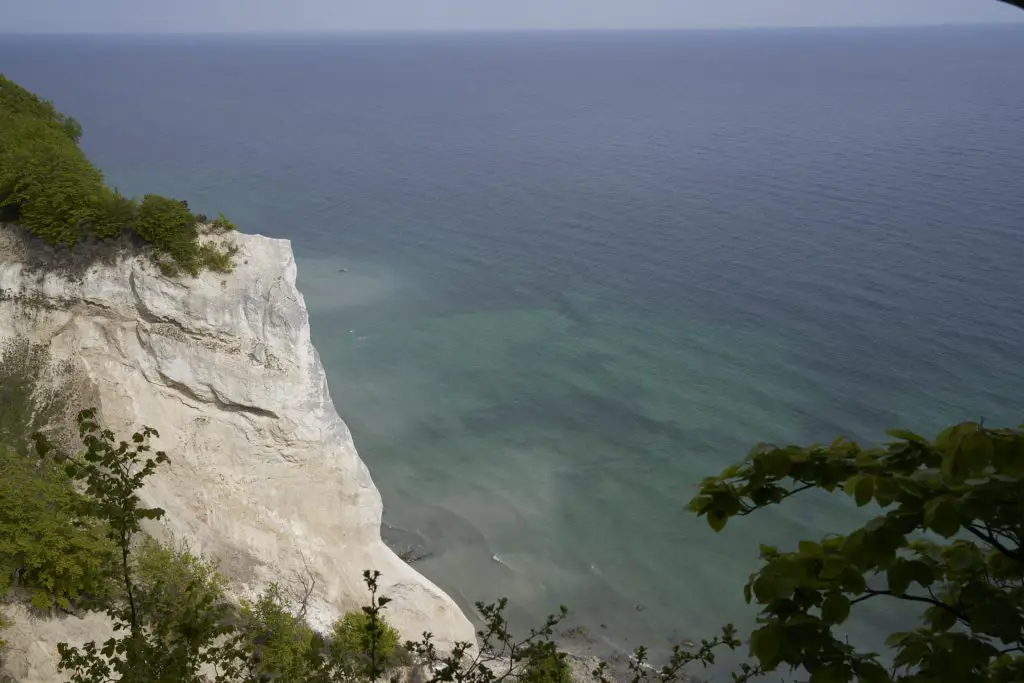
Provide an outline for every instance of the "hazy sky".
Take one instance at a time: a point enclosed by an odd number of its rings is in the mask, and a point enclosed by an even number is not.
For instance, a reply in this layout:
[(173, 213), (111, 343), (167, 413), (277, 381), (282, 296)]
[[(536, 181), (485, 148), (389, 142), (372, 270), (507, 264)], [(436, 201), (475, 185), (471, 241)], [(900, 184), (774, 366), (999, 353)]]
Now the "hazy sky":
[(136, 32), (323, 32), (369, 30), (555, 29), (570, 28), (671, 28), (933, 24), (979, 22), (1024, 21), (1024, 12), (992, 0), (0, 0), (0, 33), (49, 32), (127, 33)]

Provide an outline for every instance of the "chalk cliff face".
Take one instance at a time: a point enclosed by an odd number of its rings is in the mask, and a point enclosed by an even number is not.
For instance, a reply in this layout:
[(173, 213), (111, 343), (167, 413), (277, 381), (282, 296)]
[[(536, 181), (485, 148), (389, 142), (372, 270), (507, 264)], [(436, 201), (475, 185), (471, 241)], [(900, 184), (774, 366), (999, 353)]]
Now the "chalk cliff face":
[(131, 249), (75, 274), (27, 265), (39, 253), (28, 250), (18, 230), (0, 225), (0, 340), (18, 335), (49, 343), (56, 359), (73, 359), (89, 384), (103, 420), (122, 436), (145, 424), (160, 430), (155, 446), (168, 452), (172, 462), (158, 471), (144, 491), (144, 502), (166, 509), (166, 526), (202, 553), (216, 557), (242, 593), (259, 591), (268, 580), (285, 581), (308, 570), (317, 581), (309, 616), (322, 629), (339, 615), (366, 603), (363, 569), (381, 570), (383, 593), (394, 599), (386, 611), (404, 637), (416, 638), (429, 629), (441, 643), (474, 639), (472, 625), (448, 596), (402, 561), (380, 539), (382, 500), (355, 448), (349, 431), (335, 410), (317, 352), (311, 344), (309, 321), (302, 294), (296, 288), (296, 266), (289, 242), (252, 235), (228, 234), (238, 249), (235, 272), (228, 275), (205, 273), (199, 278), (168, 278)]

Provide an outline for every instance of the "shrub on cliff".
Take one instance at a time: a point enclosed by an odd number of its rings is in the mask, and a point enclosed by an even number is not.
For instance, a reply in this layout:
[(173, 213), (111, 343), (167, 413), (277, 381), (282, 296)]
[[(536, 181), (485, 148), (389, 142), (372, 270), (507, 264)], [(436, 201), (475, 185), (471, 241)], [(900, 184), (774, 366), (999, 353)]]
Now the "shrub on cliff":
[[(117, 237), (126, 231), (133, 232), (153, 248), (167, 272), (182, 270), (194, 275), (204, 268), (230, 270), (230, 254), (211, 245), (199, 243), (196, 230), (198, 219), (183, 202), (155, 195), (146, 195), (141, 205), (106, 186), (101, 173), (88, 160), (78, 145), (81, 129), (77, 121), (58, 112), (54, 106), (0, 75), (0, 219), (17, 223), (48, 244), (72, 247), (88, 237), (107, 239)], [(231, 224), (223, 218), (223, 226)]]
[(149, 657), (159, 656), (163, 670), (180, 673), (192, 671), (202, 666), (204, 658), (215, 645), (215, 640), (231, 631), (226, 623), (235, 610), (225, 595), (226, 580), (219, 572), (215, 563), (194, 553), (185, 545), (176, 542), (162, 543), (146, 536), (131, 552), (131, 575), (134, 580), (134, 600), (155, 652)]
[(321, 642), (313, 629), (289, 609), (279, 584), (270, 584), (255, 602), (243, 602), (239, 630), (243, 642), (242, 658), (249, 662), (249, 667), (256, 676), (265, 676), (272, 679), (302, 681), (310, 679), (318, 668), (317, 656), (320, 651)]
[(109, 540), (107, 527), (102, 520), (88, 511), (82, 495), (73, 488), (58, 462), (48, 457), (31, 459), (0, 446), (0, 593), (4, 596), (10, 591), (26, 592), (37, 609), (48, 610), (54, 607), (69, 610), (107, 599), (113, 592), (110, 569), (114, 556), (114, 546)]
[(148, 194), (144, 196), (138, 208), (135, 229), (136, 233), (144, 240), (153, 246), (159, 256), (168, 255), (172, 261), (164, 269), (173, 271), (175, 266), (193, 275), (198, 274), (200, 267), (197, 250), (198, 231), (195, 217), (184, 202), (157, 195)]
[(235, 224), (228, 219), (223, 213), (219, 213), (217, 217), (211, 223), (214, 229), (221, 231), (232, 231), (236, 230)]
[(76, 120), (61, 113), (49, 102), (40, 98), (0, 75), (0, 100), (3, 104), (3, 112), (22, 116), (42, 122), (52, 126), (73, 142), (77, 143), (81, 136), (82, 130), (80, 125)]
[(45, 610), (54, 607), (66, 610), (92, 603), (109, 595), (112, 589), (109, 570), (113, 549), (101, 519), (86, 510), (87, 500), (74, 486), (63, 470), (57, 451), (42, 452), (33, 447), (33, 435), (60, 423), (67, 406), (68, 366), (54, 362), (46, 346), (16, 337), (6, 342), (0, 352), (0, 599), (12, 591), (27, 595), (36, 608)]
[(557, 651), (552, 643), (547, 654), (538, 657), (528, 665), (524, 672), (518, 679), (520, 683), (573, 683), (572, 673), (565, 654)]
[(371, 677), (375, 669), (387, 670), (402, 663), (404, 654), (400, 647), (400, 637), (398, 631), (387, 622), (381, 612), (373, 613), (361, 611), (348, 613), (334, 624), (331, 643), (332, 655), (339, 661), (347, 662), (357, 675)]
[(113, 550), (102, 521), (85, 509), (86, 498), (76, 490), (64, 471), (56, 450), (41, 452), (34, 446), (32, 434), (49, 431), (61, 422), (67, 407), (69, 368), (66, 364), (54, 362), (47, 347), (20, 337), (6, 341), (0, 351), (0, 599), (12, 592), (28, 596), (35, 607), (46, 610), (55, 606), (67, 610), (106, 597), (112, 589), (109, 568)]
[(108, 239), (117, 238), (137, 224), (138, 210), (138, 204), (133, 198), (125, 197), (116, 189), (110, 190), (106, 190), (99, 195), (97, 206), (97, 215), (89, 226), (89, 233), (99, 239)]
[(36, 236), (51, 244), (73, 246), (85, 236), (85, 227), (96, 219), (104, 185), (100, 172), (90, 164), (60, 120), (51, 115), (52, 106), (42, 102), (38, 107), (22, 106), (32, 96), (0, 75), (0, 204), (7, 216), (15, 219)]

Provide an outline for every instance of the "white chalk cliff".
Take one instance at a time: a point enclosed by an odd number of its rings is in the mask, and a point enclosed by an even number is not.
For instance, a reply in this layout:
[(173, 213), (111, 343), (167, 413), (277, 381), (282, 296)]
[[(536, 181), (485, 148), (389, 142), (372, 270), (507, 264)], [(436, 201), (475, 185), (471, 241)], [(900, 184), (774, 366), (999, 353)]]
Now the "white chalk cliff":
[(235, 271), (229, 275), (206, 273), (197, 278), (169, 278), (131, 249), (76, 274), (27, 265), (39, 255), (27, 249), (18, 230), (0, 225), (0, 341), (19, 335), (50, 344), (55, 359), (72, 359), (87, 380), (103, 421), (122, 436), (145, 424), (160, 430), (155, 446), (168, 452), (172, 463), (161, 468), (143, 492), (145, 503), (165, 508), (167, 527), (202, 553), (218, 558), (241, 594), (257, 592), (270, 580), (285, 580), (309, 569), (317, 580), (309, 616), (322, 629), (341, 614), (366, 603), (363, 569), (381, 570), (383, 593), (394, 599), (387, 609), (390, 621), (409, 639), (430, 630), (441, 644), (475, 640), (472, 624), (446, 594), (402, 561), (380, 539), (382, 500), (331, 400), (323, 368), (311, 341), (307, 310), (296, 284), (296, 267), (289, 241), (231, 233), (226, 238), (238, 246)]

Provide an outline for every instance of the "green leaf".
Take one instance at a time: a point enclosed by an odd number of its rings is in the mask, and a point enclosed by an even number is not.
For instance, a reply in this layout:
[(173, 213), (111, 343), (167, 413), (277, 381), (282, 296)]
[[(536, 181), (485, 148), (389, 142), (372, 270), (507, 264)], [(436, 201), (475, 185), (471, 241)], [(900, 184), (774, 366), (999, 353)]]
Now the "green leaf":
[(919, 640), (907, 641), (894, 659), (894, 666), (898, 668), (915, 666), (928, 654), (929, 650), (927, 644)]
[(842, 577), (842, 588), (846, 591), (855, 595), (859, 595), (865, 592), (867, 587), (864, 575), (859, 571), (852, 569), (845, 572)]
[(912, 579), (912, 571), (908, 562), (901, 560), (897, 560), (887, 571), (887, 580), (889, 590), (898, 596), (904, 595), (908, 588)]
[(880, 477), (874, 482), (875, 490), (874, 494), (877, 502), (881, 507), (886, 507), (899, 498), (901, 490), (898, 484), (890, 477)]
[(844, 622), (849, 616), (851, 607), (850, 600), (844, 595), (840, 593), (831, 593), (825, 599), (821, 607), (821, 615), (823, 620), (830, 624), (838, 624)]
[(821, 557), (822, 553), (822, 549), (819, 544), (808, 540), (801, 540), (798, 544), (798, 548), (800, 553), (806, 556), (814, 558)]
[(751, 653), (766, 667), (772, 666), (776, 661), (781, 645), (781, 627), (774, 625), (769, 625), (756, 630), (751, 634), (750, 643)]
[(858, 529), (847, 536), (842, 545), (842, 552), (844, 556), (854, 561), (859, 561), (863, 555), (865, 544), (866, 532), (862, 529)]
[(775, 577), (769, 574), (762, 573), (753, 581), (752, 586), (753, 593), (759, 604), (765, 604), (775, 599), (780, 596), (779, 583)]
[(763, 454), (757, 457), (758, 462), (762, 464), (766, 473), (773, 478), (782, 478), (788, 475), (792, 466), (792, 462), (790, 458), (790, 454), (783, 449), (777, 449)]
[(994, 444), (992, 464), (1000, 475), (1011, 477), (1016, 480), (1024, 476), (1024, 439), (1018, 435), (1013, 438), (1002, 437), (995, 440)]
[(1013, 605), (1000, 594), (998, 598), (990, 599), (971, 608), (969, 614), (972, 630), (997, 637), (1005, 643), (1013, 643), (1021, 638), (1021, 619)]
[(960, 448), (960, 456), (967, 470), (972, 473), (980, 473), (992, 461), (994, 454), (994, 448), (992, 438), (983, 431), (977, 431), (966, 436)]
[(843, 490), (848, 496), (853, 497), (855, 492), (855, 487), (862, 476), (856, 475), (849, 478), (844, 485)]
[(728, 516), (718, 509), (712, 509), (707, 512), (707, 520), (710, 527), (716, 532), (721, 531), (726, 525), (728, 521)]
[(908, 640), (914, 637), (913, 634), (905, 632), (895, 632), (887, 637), (885, 641), (886, 646), (894, 649), (899, 647)]
[(863, 662), (856, 666), (856, 672), (859, 683), (890, 683), (891, 679), (886, 669), (882, 665), (875, 662)]
[(927, 501), (924, 507), (924, 524), (933, 531), (946, 538), (953, 537), (959, 530), (961, 525), (959, 515), (952, 500), (944, 496)]
[(931, 566), (927, 563), (921, 560), (913, 560), (907, 563), (907, 567), (911, 577), (912, 581), (916, 582), (923, 587), (929, 587), (935, 580), (935, 573)]
[(709, 496), (703, 495), (699, 495), (690, 501), (687, 506), (690, 511), (699, 514), (703, 513), (712, 502), (713, 499)]
[(874, 491), (874, 477), (865, 476), (858, 479), (855, 489), (855, 501), (858, 507), (862, 507), (868, 504), (872, 499)]
[(890, 429), (886, 431), (886, 434), (894, 438), (923, 445), (929, 445), (928, 441), (919, 435), (911, 431), (897, 428), (898, 429)]
[(932, 629), (937, 632), (945, 632), (952, 628), (957, 622), (956, 616), (949, 610), (945, 608), (936, 606), (926, 610), (926, 614)]
[(848, 683), (851, 679), (852, 673), (846, 666), (840, 665), (823, 666), (813, 671), (810, 678), (810, 683)]
[(846, 558), (841, 555), (830, 555), (825, 558), (821, 571), (819, 573), (819, 578), (826, 581), (834, 580), (839, 577), (848, 565)]
[(978, 424), (971, 422), (966, 422), (949, 426), (936, 436), (935, 445), (945, 452), (948, 452), (954, 449), (964, 434), (976, 428)]

